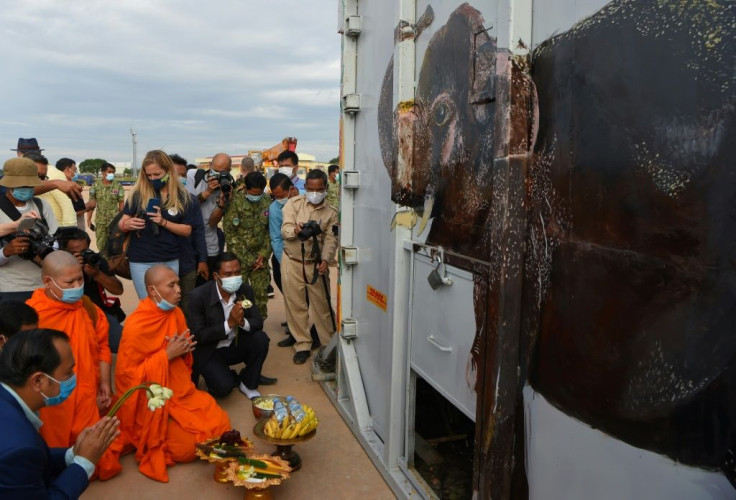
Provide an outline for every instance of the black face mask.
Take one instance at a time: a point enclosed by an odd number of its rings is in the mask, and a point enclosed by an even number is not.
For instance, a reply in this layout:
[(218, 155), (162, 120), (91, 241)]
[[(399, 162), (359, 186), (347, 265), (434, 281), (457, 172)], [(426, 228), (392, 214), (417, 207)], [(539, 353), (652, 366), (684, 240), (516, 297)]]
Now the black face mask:
[(155, 191), (160, 191), (167, 183), (170, 177), (168, 173), (159, 179), (154, 179), (150, 181)]

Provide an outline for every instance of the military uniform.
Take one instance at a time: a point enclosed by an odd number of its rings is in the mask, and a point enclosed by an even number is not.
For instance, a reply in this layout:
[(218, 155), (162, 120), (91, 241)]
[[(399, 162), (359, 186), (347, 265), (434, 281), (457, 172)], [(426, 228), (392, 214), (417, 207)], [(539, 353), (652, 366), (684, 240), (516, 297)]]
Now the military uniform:
[(333, 183), (328, 180), (327, 185), (327, 192), (325, 202), (336, 210), (340, 210), (339, 209), (340, 183), (337, 181)]
[[(281, 232), (284, 242), (284, 251), (281, 263), (282, 281), (289, 329), (296, 340), (295, 348), (297, 352), (310, 350), (312, 342), (309, 330), (309, 318), (314, 321), (317, 331), (332, 336), (335, 331), (325, 286), (329, 287), (329, 267), (324, 275), (325, 281), (320, 276), (313, 285), (304, 280), (304, 271), (310, 282), (315, 271), (312, 256), (313, 238), (303, 242), (298, 239), (294, 231), (297, 224), (313, 220), (318, 223), (322, 232), (317, 237), (320, 247), (322, 260), (329, 262), (333, 260), (339, 244), (333, 229), (338, 226), (338, 215), (336, 210), (325, 202), (316, 206), (308, 203), (306, 196), (298, 196), (290, 199), (283, 208), (283, 221)], [(302, 243), (304, 247), (304, 257), (302, 257)], [(309, 297), (309, 305), (306, 299), (307, 293)]]
[[(242, 274), (244, 282), (249, 282), (254, 292), (255, 302), (264, 319), (267, 317), (267, 288), (271, 280), (268, 262), (271, 251), (269, 229), (268, 225), (270, 198), (265, 195), (260, 201), (253, 203), (246, 198), (245, 193), (241, 191), (233, 194), (223, 218), (223, 228), (228, 251), (237, 255), (241, 262)], [(260, 255), (264, 266), (254, 271), (252, 267)]]
[(98, 251), (104, 252), (108, 237), (108, 231), (109, 225), (112, 220), (119, 212), (119, 203), (124, 201), (125, 194), (124, 189), (118, 182), (113, 180), (107, 186), (100, 180), (98, 180), (90, 189), (89, 200), (96, 200), (96, 213), (95, 220), (96, 230), (95, 232)]

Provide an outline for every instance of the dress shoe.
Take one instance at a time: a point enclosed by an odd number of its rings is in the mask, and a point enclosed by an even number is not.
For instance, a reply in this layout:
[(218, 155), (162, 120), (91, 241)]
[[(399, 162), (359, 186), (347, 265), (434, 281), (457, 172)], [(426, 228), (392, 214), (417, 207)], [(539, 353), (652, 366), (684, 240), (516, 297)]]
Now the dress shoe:
[(310, 351), (313, 351), (320, 348), (322, 345), (320, 340), (318, 339), (314, 339), (312, 342)]
[(300, 351), (296, 352), (293, 358), (294, 365), (295, 364), (304, 364), (310, 356), (310, 351), (306, 350), (308, 351)]
[(285, 321), (283, 322), (281, 322), (281, 326), (283, 327), (287, 327), (288, 325), (289, 324)]
[(293, 336), (289, 335), (287, 338), (282, 340), (277, 343), (277, 346), (282, 347), (288, 347), (293, 346), (296, 342), (295, 338)]
[(259, 378), (259, 385), (272, 385), (276, 384), (278, 379), (273, 377), (268, 377), (261, 374)]

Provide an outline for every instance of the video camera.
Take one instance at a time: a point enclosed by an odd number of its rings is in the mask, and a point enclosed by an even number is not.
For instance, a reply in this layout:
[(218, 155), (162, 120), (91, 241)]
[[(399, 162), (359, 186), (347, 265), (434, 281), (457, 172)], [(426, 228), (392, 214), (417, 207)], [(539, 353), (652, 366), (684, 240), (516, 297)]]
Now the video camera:
[(225, 197), (225, 198), (229, 198), (232, 192), (235, 181), (230, 173), (226, 171), (218, 172), (211, 170), (207, 173), (206, 181), (208, 182), (213, 179), (218, 181), (221, 190)]
[(33, 260), (37, 256), (42, 260), (49, 254), (54, 251), (53, 244), (59, 239), (58, 235), (53, 235), (49, 234), (49, 228), (42, 220), (37, 219), (34, 224), (29, 230), (11, 233), (2, 239), (2, 243), (8, 243), (18, 237), (27, 237), (29, 241), (29, 245), (28, 250), (19, 256), (27, 260)]
[(306, 241), (310, 238), (315, 237), (322, 233), (321, 229), (318, 222), (313, 220), (310, 220), (303, 224), (302, 229), (297, 233), (297, 237), (302, 241)]

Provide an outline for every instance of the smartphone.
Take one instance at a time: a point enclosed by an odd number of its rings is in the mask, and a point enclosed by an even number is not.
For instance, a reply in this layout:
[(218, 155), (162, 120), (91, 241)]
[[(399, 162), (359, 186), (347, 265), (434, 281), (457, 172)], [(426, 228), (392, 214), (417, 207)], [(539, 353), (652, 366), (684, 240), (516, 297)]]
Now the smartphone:
[(26, 232), (32, 229), (38, 219), (34, 218), (30, 217), (32, 218), (26, 218), (21, 220), (18, 226), (17, 232)]
[(160, 207), (160, 199), (158, 198), (151, 198), (148, 203), (146, 211), (148, 213), (153, 213), (157, 210), (153, 207)]

